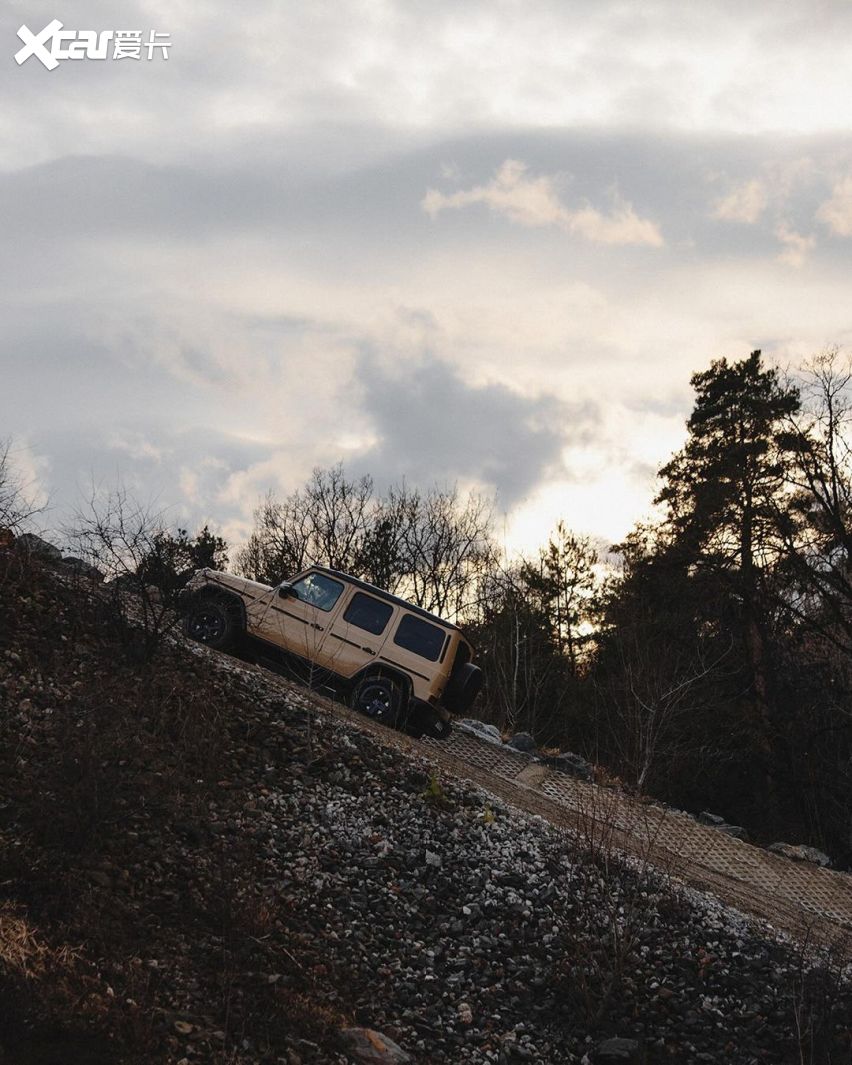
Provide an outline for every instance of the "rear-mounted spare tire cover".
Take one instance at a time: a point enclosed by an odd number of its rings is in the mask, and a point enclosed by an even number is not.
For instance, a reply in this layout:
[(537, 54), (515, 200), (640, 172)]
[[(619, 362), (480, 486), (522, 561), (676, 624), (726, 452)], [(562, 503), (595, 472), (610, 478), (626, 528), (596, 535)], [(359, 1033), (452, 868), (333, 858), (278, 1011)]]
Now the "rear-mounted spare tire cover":
[(466, 663), (455, 670), (452, 675), (442, 698), (442, 703), (447, 709), (456, 714), (465, 713), (471, 706), (482, 688), (483, 678), (481, 668), (471, 663)]

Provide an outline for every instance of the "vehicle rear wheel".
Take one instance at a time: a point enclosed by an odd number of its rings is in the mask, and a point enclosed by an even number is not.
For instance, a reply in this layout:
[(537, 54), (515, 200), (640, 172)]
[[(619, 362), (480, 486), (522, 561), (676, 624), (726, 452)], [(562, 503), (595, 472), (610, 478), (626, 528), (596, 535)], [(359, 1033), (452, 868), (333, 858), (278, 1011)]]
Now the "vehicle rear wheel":
[(192, 601), (186, 611), (183, 624), (184, 632), (189, 637), (217, 650), (231, 650), (237, 645), (239, 633), (239, 624), (234, 612), (224, 600), (210, 596), (206, 596)]
[(397, 727), (400, 720), (403, 703), (403, 693), (399, 684), (387, 677), (379, 675), (362, 678), (353, 690), (350, 702), (352, 708), (391, 727)]

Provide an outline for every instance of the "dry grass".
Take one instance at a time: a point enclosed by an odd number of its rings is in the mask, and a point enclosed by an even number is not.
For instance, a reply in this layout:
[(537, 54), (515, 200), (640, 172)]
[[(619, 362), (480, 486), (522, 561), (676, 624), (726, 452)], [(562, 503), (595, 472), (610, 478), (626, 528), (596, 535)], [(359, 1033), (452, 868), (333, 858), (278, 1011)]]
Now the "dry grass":
[(0, 972), (4, 975), (30, 978), (39, 976), (44, 973), (51, 951), (37, 936), (25, 918), (21, 916), (10, 903), (0, 903)]

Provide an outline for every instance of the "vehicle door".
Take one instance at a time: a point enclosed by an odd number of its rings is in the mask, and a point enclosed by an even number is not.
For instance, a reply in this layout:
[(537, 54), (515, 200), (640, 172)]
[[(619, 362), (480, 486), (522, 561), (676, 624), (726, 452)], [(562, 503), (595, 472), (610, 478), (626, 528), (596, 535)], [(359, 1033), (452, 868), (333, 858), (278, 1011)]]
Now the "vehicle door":
[(432, 694), (436, 679), (442, 675), (444, 662), (452, 632), (428, 619), (402, 609), (379, 655), (379, 660), (400, 667), (411, 676), (415, 693), (419, 698), (426, 699)]
[(331, 668), (325, 646), (329, 624), (337, 612), (347, 587), (343, 582), (321, 572), (311, 571), (279, 586), (262, 622), (263, 626), (260, 636), (322, 668)]
[(328, 658), (334, 662), (333, 671), (345, 677), (349, 677), (378, 658), (398, 611), (394, 604), (365, 591), (355, 588), (336, 613), (329, 628), (325, 648)]

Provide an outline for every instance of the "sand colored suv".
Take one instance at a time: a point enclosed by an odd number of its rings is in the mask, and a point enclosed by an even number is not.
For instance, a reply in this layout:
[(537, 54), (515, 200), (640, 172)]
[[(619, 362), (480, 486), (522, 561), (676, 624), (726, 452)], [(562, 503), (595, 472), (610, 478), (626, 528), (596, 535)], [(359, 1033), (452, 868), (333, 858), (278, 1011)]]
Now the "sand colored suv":
[(472, 663), (473, 648), (455, 625), (350, 575), (316, 565), (288, 581), (273, 587), (210, 569), (199, 570), (190, 581), (184, 599), (184, 632), (193, 638), (219, 650), (247, 649), (265, 664), (295, 673), (313, 686), (330, 688), (346, 697), (355, 709), (414, 734), (444, 738), (451, 730), (451, 714), (467, 714), (482, 684), (481, 670)]

